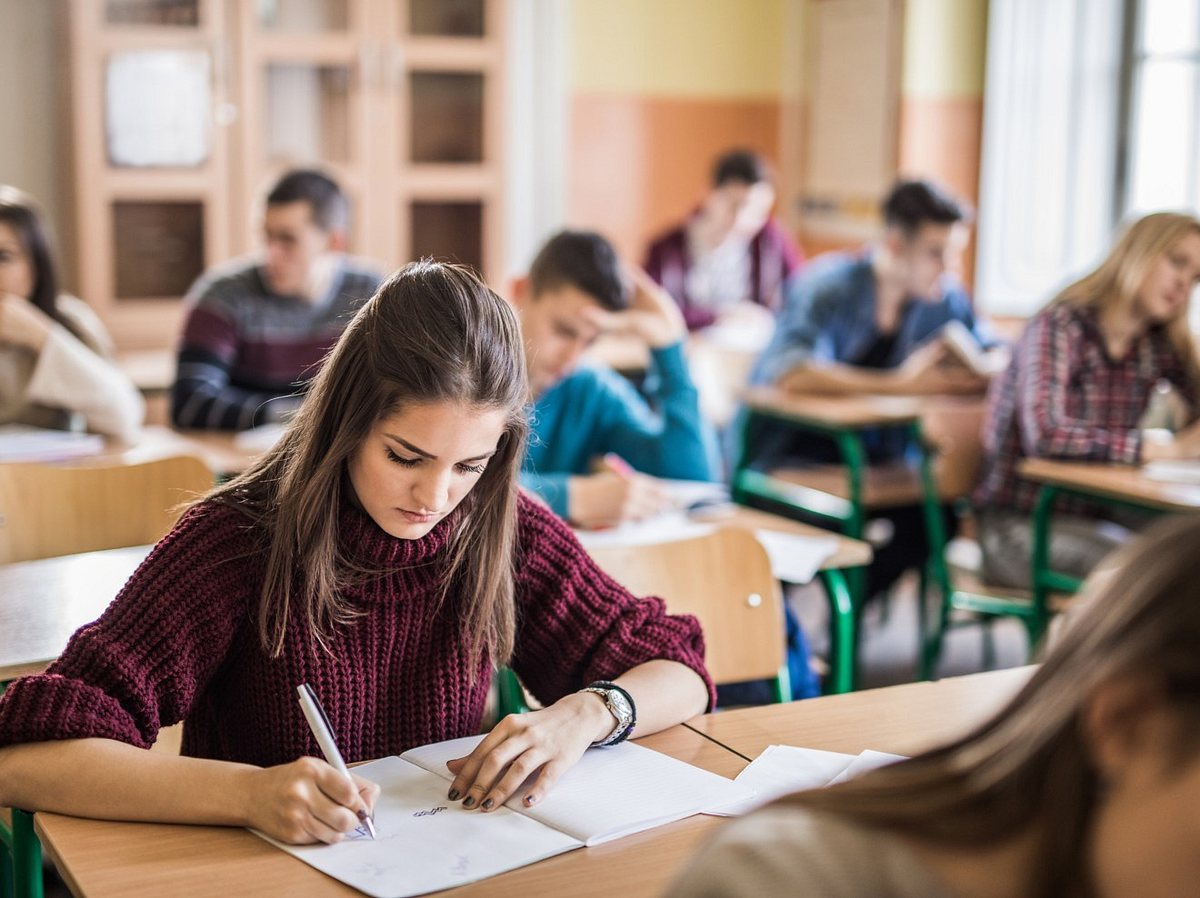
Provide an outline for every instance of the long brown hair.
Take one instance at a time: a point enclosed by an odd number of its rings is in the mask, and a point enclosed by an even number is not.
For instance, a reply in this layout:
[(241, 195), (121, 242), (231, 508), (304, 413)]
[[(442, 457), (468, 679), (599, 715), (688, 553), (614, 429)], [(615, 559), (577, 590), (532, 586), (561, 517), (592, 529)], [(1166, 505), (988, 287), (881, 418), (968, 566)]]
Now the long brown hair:
[(87, 334), (80, 331), (74, 323), (60, 312), (58, 304), (59, 289), (59, 275), (55, 260), (54, 241), (44, 214), (35, 200), (29, 195), (15, 187), (0, 184), (0, 222), (11, 228), (29, 259), (33, 277), (32, 294), (24, 298), (50, 318), (60, 324), (94, 350), (100, 351)]
[(1031, 898), (1091, 894), (1084, 851), (1103, 785), (1091, 759), (1082, 712), (1097, 688), (1133, 675), (1149, 677), (1161, 685), (1170, 707), (1178, 712), (1183, 732), (1182, 755), (1195, 760), (1200, 742), (1200, 527), (1200, 517), (1162, 520), (1114, 559), (1116, 571), (1093, 590), (1032, 679), (1002, 711), (963, 739), (831, 789), (799, 793), (782, 803), (840, 815), (859, 823), (943, 846), (969, 848), (993, 845), (1031, 831), (1038, 833), (1037, 854), (1029, 870)]
[(276, 657), (282, 650), (288, 620), (299, 614), (319, 641), (355, 616), (339, 595), (349, 579), (377, 572), (362, 571), (342, 550), (338, 537), (339, 508), (353, 497), (346, 466), (376, 422), (406, 406), (446, 402), (507, 411), (508, 419), (496, 453), (456, 513), (442, 598), (452, 589), (466, 597), (465, 623), (470, 652), (477, 661), (485, 651), (499, 664), (511, 656), (515, 625), (512, 567), (515, 545), (517, 478), (526, 444), (528, 390), (522, 339), (513, 310), (465, 267), (424, 261), (408, 264), (389, 279), (356, 314), (324, 362), (294, 420), (276, 446), (244, 474), (215, 490), (209, 497), (244, 510), (266, 534), (265, 572), (258, 618), (262, 645)]
[[(1067, 286), (1050, 303), (1092, 307), (1099, 311), (1115, 306), (1125, 306), (1132, 302), (1153, 264), (1190, 233), (1200, 234), (1200, 220), (1188, 214), (1169, 212), (1160, 212), (1147, 215), (1132, 222), (1119, 237), (1102, 263), (1093, 271)], [(1200, 359), (1189, 328), (1186, 305), (1182, 313), (1164, 325), (1168, 337), (1183, 363), (1193, 386), (1200, 392)]]

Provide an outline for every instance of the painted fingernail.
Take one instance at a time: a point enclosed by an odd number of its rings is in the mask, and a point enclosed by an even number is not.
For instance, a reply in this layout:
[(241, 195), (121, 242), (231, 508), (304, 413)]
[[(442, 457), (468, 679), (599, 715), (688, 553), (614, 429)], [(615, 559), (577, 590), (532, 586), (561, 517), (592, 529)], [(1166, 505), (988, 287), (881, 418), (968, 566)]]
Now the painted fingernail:
[(449, 800), (454, 801), (458, 800), (461, 794), (457, 789), (452, 788), (449, 792), (448, 795)]
[(537, 802), (538, 798), (535, 794), (530, 794), (525, 796), (524, 801), (525, 806), (532, 806)]
[(469, 796), (463, 801), (463, 806), (468, 809), (474, 807), (475, 803), (475, 799), (474, 796)]
[(482, 803), (482, 810), (491, 810), (494, 805), (493, 799), (489, 798)]

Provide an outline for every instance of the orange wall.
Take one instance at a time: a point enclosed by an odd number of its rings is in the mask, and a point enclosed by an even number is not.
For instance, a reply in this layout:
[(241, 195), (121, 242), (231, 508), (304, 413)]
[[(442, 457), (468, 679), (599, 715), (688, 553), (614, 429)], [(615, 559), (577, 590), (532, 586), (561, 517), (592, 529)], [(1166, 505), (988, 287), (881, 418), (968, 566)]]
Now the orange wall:
[(650, 238), (682, 219), (707, 191), (713, 159), (723, 151), (737, 146), (757, 150), (776, 163), (780, 160), (781, 100), (785, 79), (785, 36), (790, 0), (572, 0), (572, 79), (568, 141), (568, 218), (571, 225), (596, 228), (607, 235), (628, 258), (640, 259)]
[(607, 234), (627, 257), (640, 260), (648, 240), (681, 220), (696, 204), (708, 186), (713, 159), (728, 147), (741, 146), (756, 150), (773, 160), (778, 158), (780, 115), (778, 102), (716, 99), (579, 95), (573, 99), (570, 138), (571, 178), (568, 199), (568, 214), (572, 225), (593, 227)]

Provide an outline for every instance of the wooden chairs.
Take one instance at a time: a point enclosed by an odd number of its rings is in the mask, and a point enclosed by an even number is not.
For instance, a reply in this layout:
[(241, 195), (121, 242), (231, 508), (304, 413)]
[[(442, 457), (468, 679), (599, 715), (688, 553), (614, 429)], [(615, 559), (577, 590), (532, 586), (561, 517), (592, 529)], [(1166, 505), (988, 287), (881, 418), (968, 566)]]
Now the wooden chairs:
[(20, 463), (0, 464), (0, 564), (154, 542), (164, 535), (178, 517), (180, 504), (207, 491), (213, 484), (212, 472), (201, 460), (190, 456), (174, 456), (141, 463), (68, 466)]
[(727, 527), (695, 538), (665, 542), (595, 548), (590, 553), (600, 567), (637, 595), (655, 595), (664, 599), (670, 612), (693, 614), (700, 620), (705, 635), (707, 667), (715, 682), (721, 684), (763, 679), (773, 680), (776, 701), (790, 701), (791, 693), (785, 655), (785, 633), (781, 591), (766, 552), (751, 532)]

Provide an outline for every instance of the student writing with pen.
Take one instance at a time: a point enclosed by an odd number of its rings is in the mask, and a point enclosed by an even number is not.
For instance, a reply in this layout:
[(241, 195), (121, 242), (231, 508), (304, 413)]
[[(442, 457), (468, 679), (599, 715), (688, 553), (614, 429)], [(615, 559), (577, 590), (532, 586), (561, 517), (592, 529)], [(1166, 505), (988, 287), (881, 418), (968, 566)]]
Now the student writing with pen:
[[(513, 310), (465, 269), (425, 262), (402, 268), (359, 310), (335, 345), (281, 441), (252, 468), (195, 503), (156, 547), (99, 620), (79, 630), (47, 673), (18, 680), (0, 698), (0, 804), (111, 819), (249, 825), (285, 842), (334, 842), (355, 829), (376, 800), (376, 786), (327, 763), (296, 699), (296, 687), (307, 682), (321, 698), (336, 745), (347, 763), (401, 753), (409, 747), (478, 733), (494, 667), (509, 663), (546, 708), (502, 720), (469, 756), (450, 762), (449, 798), (469, 810), (492, 810), (509, 798), (536, 805), (587, 749), (672, 725), (706, 709), (713, 697), (697, 621), (668, 615), (659, 599), (636, 599), (596, 567), (561, 520), (517, 488), (527, 431), (528, 389), (521, 337)], [(184, 720), (182, 757), (148, 752), (161, 727)]]
[[(613, 247), (597, 233), (565, 230), (549, 240), (534, 259), (528, 275), (515, 284), (514, 301), (521, 321), (534, 400), (530, 446), (523, 467), (522, 484), (545, 500), (555, 512), (580, 527), (604, 527), (657, 514), (668, 505), (667, 493), (654, 478), (713, 480), (717, 473), (715, 438), (700, 412), (697, 390), (689, 374), (682, 344), (687, 333), (681, 313), (669, 295), (637, 268), (628, 268), (629, 287)], [(641, 392), (606, 365), (584, 358), (585, 351), (603, 333), (625, 333), (649, 345), (651, 364)]]

